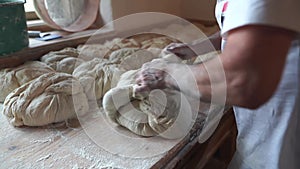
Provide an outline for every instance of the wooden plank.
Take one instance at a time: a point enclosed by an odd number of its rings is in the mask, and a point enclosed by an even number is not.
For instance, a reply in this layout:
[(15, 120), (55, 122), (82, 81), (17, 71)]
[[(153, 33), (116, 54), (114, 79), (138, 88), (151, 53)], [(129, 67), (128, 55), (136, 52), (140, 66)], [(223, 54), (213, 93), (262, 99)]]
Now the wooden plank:
[[(234, 128), (235, 124), (235, 121), (232, 108), (223, 116), (223, 117), (219, 125), (214, 133), (205, 143), (201, 144), (197, 143), (194, 147), (192, 152), (188, 155), (190, 156), (184, 157), (189, 159), (189, 162), (184, 162), (181, 166), (179, 165), (175, 167), (177, 168), (184, 168), (188, 169), (192, 167), (199, 169), (201, 169), (205, 167), (205, 166), (208, 162), (222, 145), (228, 139), (232, 136), (232, 132), (235, 132), (236, 129)], [(232, 152), (228, 152), (228, 155), (232, 155)]]
[[(22, 128), (17, 128), (11, 127), (3, 116), (0, 116), (0, 151), (4, 153), (0, 153), (0, 168), (103, 168), (107, 167), (126, 168), (160, 168), (168, 163), (172, 158), (180, 158), (184, 156), (186, 152), (181, 151), (188, 144), (190, 149), (194, 147), (194, 142), (187, 144), (192, 141), (189, 134), (185, 139), (176, 141), (168, 141), (161, 139), (147, 139), (146, 142), (159, 145), (157, 149), (171, 145), (171, 149), (155, 156), (139, 158), (132, 158), (109, 152), (101, 146), (97, 145), (84, 128), (80, 126), (76, 127), (69, 127), (65, 125), (53, 125), (45, 127), (31, 128), (26, 127)], [(10, 57), (0, 59), (1, 67), (15, 66), (27, 60), (36, 60), (42, 55), (52, 50), (58, 50), (67, 47), (75, 47), (79, 44), (85, 43), (94, 30), (89, 30), (92, 32), (86, 32), (75, 34), (66, 34), (64, 39), (57, 40), (43, 43), (43, 45), (31, 43), (31, 48), (22, 51), (14, 54)], [(99, 40), (115, 37), (115, 33), (108, 30), (107, 34), (103, 34), (99, 35)], [(154, 150), (148, 149), (142, 141), (141, 144), (129, 145), (133, 146), (142, 147), (141, 151), (147, 153)], [(91, 125), (104, 124), (101, 118), (89, 123)], [(95, 136), (106, 138), (112, 133), (107, 132), (103, 135), (94, 132)], [(121, 148), (121, 151), (126, 151), (125, 145), (111, 143)], [(140, 152), (134, 152), (132, 153), (143, 154)], [(107, 142), (113, 142), (108, 139)], [(182, 153), (177, 156), (178, 152)], [(121, 140), (124, 142), (129, 141)]]
[[(0, 116), (0, 136), (1, 134), (0, 143), (0, 148), (1, 152), (0, 157), (0, 168), (93, 168), (111, 167), (122, 168), (139, 168), (143, 169), (150, 168), (165, 155), (163, 154), (142, 158), (137, 158), (125, 157), (118, 154), (114, 154), (107, 151), (93, 141), (87, 134), (83, 128), (79, 126), (74, 128), (68, 127), (62, 124), (60, 125), (52, 125), (45, 127), (31, 127), (15, 128), (9, 125), (4, 116)], [(148, 139), (148, 141), (153, 142), (158, 145), (165, 146), (169, 144), (174, 144), (174, 142), (161, 139), (160, 140), (152, 139), (154, 140)], [(126, 150), (126, 146), (115, 145), (120, 147), (122, 151)], [(98, 124), (103, 124), (100, 118), (94, 122)], [(106, 136), (102, 133), (97, 133), (100, 135), (104, 137)], [(144, 142), (140, 142), (140, 145), (135, 146), (141, 146)], [(109, 140), (113, 145), (113, 140)], [(181, 143), (179, 147), (183, 146)], [(110, 133), (105, 133), (109, 135)]]
[[(92, 120), (88, 120), (86, 126), (83, 121), (81, 126), (76, 123), (67, 126), (63, 123), (44, 127), (29, 127), (17, 128), (10, 126), (4, 116), (0, 116), (0, 152), (0, 168), (94, 168), (112, 167), (119, 168), (138, 168), (136, 169), (160, 168), (168, 163), (189, 141), (191, 135), (187, 135), (184, 139), (174, 140), (169, 140), (158, 137), (146, 138), (139, 137), (120, 127), (116, 127), (108, 126), (105, 118), (101, 118), (103, 113), (101, 108), (97, 114), (91, 114)], [(98, 142), (100, 137), (103, 141), (109, 143), (117, 148), (117, 152), (109, 151), (111, 149)], [(114, 130), (118, 130), (116, 137), (110, 138)], [(138, 140), (132, 144), (132, 138)], [(125, 155), (130, 150), (131, 156)], [(122, 133), (126, 133), (126, 137), (122, 137)], [(2, 108), (0, 103), (0, 112)]]
[(49, 41), (43, 42), (45, 41), (39, 41), (34, 39), (30, 39), (30, 46), (18, 52), (9, 55), (3, 56), (0, 57), (0, 69), (10, 67), (14, 67), (22, 64), (27, 61), (32, 60), (37, 60), (43, 55), (49, 52), (50, 51), (54, 51), (62, 49), (68, 47), (77, 47), (78, 45), (86, 43), (89, 38), (93, 35), (93, 38), (99, 40), (99, 42), (103, 42), (104, 40), (113, 38), (116, 34), (114, 32), (108, 29), (101, 29), (101, 31), (97, 30), (93, 29), (95, 30), (89, 30), (82, 32), (75, 33), (61, 32), (51, 32), (54, 33), (60, 34), (64, 37), (63, 38), (55, 40)]
[[(0, 136), (1, 134), (0, 143), (0, 168), (94, 168), (105, 168), (105, 167), (146, 169), (151, 168), (156, 169), (166, 165), (174, 158), (180, 158), (184, 156), (183, 149), (188, 145), (190, 149), (194, 147), (197, 137), (190, 137), (193, 135), (187, 135), (183, 140), (168, 140), (157, 137), (153, 138), (147, 138), (139, 139), (137, 143), (132, 144), (129, 136), (134, 135), (131, 133), (127, 133), (128, 140), (124, 137), (116, 136), (120, 138), (114, 139), (109, 138), (115, 129), (121, 132), (118, 134), (129, 132), (123, 128), (117, 127), (106, 126), (107, 123), (104, 118), (97, 118), (103, 113), (101, 109), (97, 114), (90, 115), (93, 119), (87, 122), (87, 126), (82, 123), (82, 126), (71, 123), (67, 126), (63, 123), (44, 127), (31, 127), (15, 128), (9, 125), (4, 116), (0, 116)], [(119, 153), (113, 152), (99, 144), (98, 138), (91, 136), (93, 134), (105, 141), (110, 143), (118, 148)], [(131, 151), (133, 156), (126, 156), (124, 151)], [(167, 147), (171, 147), (160, 153), (156, 152)], [(92, 132), (86, 129), (91, 126)], [(0, 103), (0, 112), (2, 108)], [(135, 147), (134, 151), (130, 150)]]

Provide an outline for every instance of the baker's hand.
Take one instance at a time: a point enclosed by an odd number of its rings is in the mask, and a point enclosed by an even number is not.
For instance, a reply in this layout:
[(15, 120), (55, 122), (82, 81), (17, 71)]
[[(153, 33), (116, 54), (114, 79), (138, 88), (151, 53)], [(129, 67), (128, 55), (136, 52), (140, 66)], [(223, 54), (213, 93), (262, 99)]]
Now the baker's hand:
[(197, 55), (195, 53), (187, 44), (183, 43), (171, 43), (162, 50), (166, 53), (173, 53), (182, 59), (189, 59)]
[(164, 60), (160, 59), (156, 59), (152, 61), (144, 64), (141, 69), (141, 70), (138, 74), (137, 79), (136, 77), (136, 82), (138, 85), (138, 86), (135, 90), (137, 91), (135, 92), (140, 92), (149, 91), (153, 89), (162, 89), (167, 87), (168, 85), (167, 79), (168, 79), (167, 69), (168, 65)]

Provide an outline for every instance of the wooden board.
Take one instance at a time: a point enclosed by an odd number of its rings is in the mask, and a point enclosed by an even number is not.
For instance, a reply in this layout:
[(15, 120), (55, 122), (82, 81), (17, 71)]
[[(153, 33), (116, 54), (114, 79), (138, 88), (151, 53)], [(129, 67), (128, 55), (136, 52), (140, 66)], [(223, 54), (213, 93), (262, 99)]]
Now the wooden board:
[[(120, 140), (114, 140), (109, 137), (113, 133), (105, 128), (105, 118), (94, 118), (87, 127), (94, 126), (92, 129), (101, 133), (96, 133), (100, 137), (118, 148), (119, 153), (106, 151), (108, 148), (101, 146), (95, 137), (91, 136), (91, 133), (76, 123), (70, 123), (67, 127), (64, 123), (42, 127), (30, 127), (16, 128), (9, 125), (5, 117), (1, 113), (0, 120), (0, 152), (0, 168), (104, 168), (108, 167), (133, 169), (132, 168), (144, 169), (149, 168), (159, 168), (167, 164), (190, 140), (192, 134), (183, 139), (177, 140), (168, 140), (157, 137), (151, 138), (139, 138), (136, 136), (130, 137), (139, 140), (133, 144), (130, 139), (126, 140), (120, 135), (121, 143), (120, 145)], [(128, 132), (118, 126), (116, 129), (124, 133)], [(97, 130), (97, 126), (104, 128), (104, 130)], [(131, 151), (129, 156), (125, 151)], [(0, 109), (2, 113), (2, 105), (0, 105)]]
[[(110, 130), (106, 131), (102, 124), (106, 124), (104, 118), (96, 118), (89, 122), (87, 126), (82, 127), (78, 125), (71, 124), (67, 126), (64, 124), (58, 124), (45, 127), (29, 128), (31, 127), (15, 128), (9, 125), (5, 117), (0, 113), (0, 168), (126, 168), (130, 169), (159, 168), (168, 164), (175, 157), (179, 159), (191, 150), (196, 143), (197, 136), (201, 130), (201, 125), (197, 125), (184, 139), (178, 140), (168, 140), (160, 138), (151, 138), (145, 139), (135, 138), (138, 142), (131, 142), (133, 136), (128, 139), (123, 139), (122, 135), (114, 140), (110, 138), (112, 131)], [(39, 46), (34, 46), (36, 41), (31, 41), (32, 48), (16, 53), (11, 58), (0, 58), (0, 68), (18, 65), (26, 60), (37, 60), (41, 55), (53, 50), (58, 50), (65, 47), (70, 46), (74, 47), (86, 41), (91, 34), (87, 34), (81, 36), (69, 35), (68, 38), (46, 43), (45, 45)], [(107, 147), (99, 145), (99, 138), (112, 145), (117, 147), (117, 152), (112, 152)], [(101, 40), (115, 36), (113, 32), (108, 31), (105, 37), (102, 33)], [(128, 132), (114, 125), (114, 129), (130, 135)], [(86, 131), (87, 128), (91, 129), (91, 133)], [(2, 106), (0, 103), (0, 112), (2, 112)], [(97, 127), (103, 130), (98, 131)], [(105, 126), (111, 128), (112, 126)]]

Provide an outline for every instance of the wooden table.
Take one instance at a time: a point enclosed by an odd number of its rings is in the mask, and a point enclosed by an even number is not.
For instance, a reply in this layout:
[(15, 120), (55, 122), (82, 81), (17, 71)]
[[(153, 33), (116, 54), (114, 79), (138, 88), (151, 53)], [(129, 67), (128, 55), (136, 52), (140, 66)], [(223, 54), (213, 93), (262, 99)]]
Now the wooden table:
[[(96, 134), (92, 137), (82, 126), (73, 124), (68, 126), (61, 124), (52, 125), (45, 127), (31, 128), (27, 127), (21, 128), (15, 128), (9, 125), (5, 117), (0, 113), (0, 168), (61, 168), (124, 168), (133, 169), (137, 168), (141, 169), (156, 168), (203, 168), (216, 153), (224, 151), (221, 156), (231, 157), (232, 151), (232, 141), (234, 137), (234, 120), (231, 110), (224, 117), (214, 135), (205, 144), (199, 144), (197, 138), (202, 126), (194, 128), (184, 139), (176, 140), (168, 140), (160, 138), (155, 138), (141, 139), (136, 145), (127, 140), (121, 140), (123, 143), (114, 144), (114, 140), (109, 140), (110, 132), (106, 132), (107, 135)], [(40, 45), (31, 40), (31, 47), (25, 49), (6, 58), (0, 58), (0, 68), (16, 66), (27, 60), (36, 60), (42, 55), (52, 50), (58, 50), (67, 47), (74, 47), (85, 42), (95, 30), (91, 30), (78, 35), (67, 35), (62, 39)], [(101, 141), (94, 141), (100, 138), (112, 145), (114, 145), (122, 151), (127, 151), (129, 147), (137, 147), (137, 150), (131, 150), (132, 156), (124, 156), (125, 152), (113, 152), (100, 145)], [(101, 35), (101, 39), (105, 40), (116, 36), (115, 32), (108, 30), (102, 30), (104, 31)], [(105, 124), (102, 117), (90, 122), (91, 126), (99, 124)], [(222, 148), (223, 144), (228, 144), (231, 148), (227, 150)], [(125, 129), (116, 128), (120, 131)], [(90, 129), (97, 129), (97, 127), (93, 127)], [(123, 139), (123, 137), (118, 138)]]
[[(59, 124), (45, 127), (31, 128), (27, 127), (21, 128), (15, 128), (9, 125), (5, 117), (1, 113), (0, 120), (0, 152), (0, 168), (90, 168), (126, 168), (130, 169), (137, 168), (141, 169), (152, 168), (194, 168), (197, 164), (199, 168), (203, 168), (208, 161), (229, 137), (233, 126), (234, 121), (231, 111), (224, 116), (220, 124), (218, 129), (212, 137), (204, 144), (198, 144), (197, 139), (196, 130), (182, 140), (172, 141), (159, 138), (149, 139), (143, 141), (155, 144), (160, 148), (171, 146), (169, 150), (153, 155), (150, 154), (156, 151), (147, 149), (147, 144), (140, 143), (141, 149), (136, 154), (144, 154), (147, 156), (135, 158), (122, 156), (123, 153), (115, 154), (107, 151), (102, 147), (96, 144), (94, 139), (88, 136), (85, 130), (80, 125), (71, 127)], [(121, 147), (121, 151), (126, 151), (125, 142), (124, 145), (115, 145)], [(113, 144), (114, 140), (108, 140)], [(97, 124), (102, 123), (96, 120)]]

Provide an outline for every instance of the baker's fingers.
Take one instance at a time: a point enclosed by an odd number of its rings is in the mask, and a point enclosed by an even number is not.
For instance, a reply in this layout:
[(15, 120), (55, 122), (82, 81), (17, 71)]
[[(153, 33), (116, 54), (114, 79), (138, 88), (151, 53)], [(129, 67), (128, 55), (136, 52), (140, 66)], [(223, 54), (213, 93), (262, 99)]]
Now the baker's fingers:
[(178, 48), (183, 47), (188, 45), (184, 43), (172, 43), (168, 45), (163, 49), (169, 51), (176, 50)]
[(148, 86), (141, 84), (137, 86), (136, 85), (135, 92), (139, 93), (149, 91), (150, 90)]

